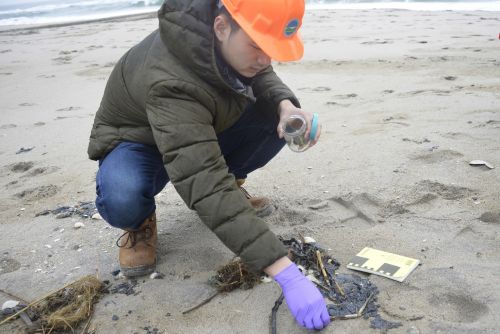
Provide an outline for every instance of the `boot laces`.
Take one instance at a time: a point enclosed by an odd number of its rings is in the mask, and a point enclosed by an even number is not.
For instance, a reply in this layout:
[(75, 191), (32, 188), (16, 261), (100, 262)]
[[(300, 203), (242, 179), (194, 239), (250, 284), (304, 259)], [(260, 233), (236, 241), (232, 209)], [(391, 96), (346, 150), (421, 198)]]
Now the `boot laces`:
[[(130, 240), (130, 246), (126, 247), (127, 249), (134, 248), (138, 242), (143, 241), (147, 244), (151, 246), (148, 242), (148, 241), (153, 235), (153, 230), (150, 226), (146, 226), (146, 227), (140, 230), (136, 231), (128, 231), (124, 233), (117, 239), (116, 244), (119, 248), (121, 248), (125, 247), (128, 243)], [(124, 243), (120, 244), (120, 240), (125, 237), (126, 236), (128, 237), (127, 238)]]

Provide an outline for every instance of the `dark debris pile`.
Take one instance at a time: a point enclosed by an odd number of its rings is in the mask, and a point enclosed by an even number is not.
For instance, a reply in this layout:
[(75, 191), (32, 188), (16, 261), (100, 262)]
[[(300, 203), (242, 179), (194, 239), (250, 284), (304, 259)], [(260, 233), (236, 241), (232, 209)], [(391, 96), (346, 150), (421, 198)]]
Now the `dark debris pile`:
[(44, 215), (53, 214), (58, 219), (66, 218), (75, 215), (79, 216), (83, 218), (90, 218), (97, 213), (97, 210), (94, 202), (80, 202), (73, 206), (61, 206), (51, 210), (48, 209), (40, 212), (35, 215), (36, 217)]
[(351, 319), (361, 317), (367, 319), (371, 318), (371, 328), (386, 330), (403, 325), (398, 322), (392, 322), (382, 319), (378, 312), (379, 305), (376, 302), (379, 291), (377, 287), (369, 280), (353, 274), (337, 274), (336, 270), (340, 267), (340, 263), (329, 255), (327, 253), (324, 248), (315, 242), (306, 242), (292, 238), (290, 239), (281, 239), (284, 245), (289, 248), (291, 258), (303, 271), (306, 276), (314, 283), (318, 286), (323, 295), (331, 301), (327, 306), (330, 315), (332, 320), (341, 319)]

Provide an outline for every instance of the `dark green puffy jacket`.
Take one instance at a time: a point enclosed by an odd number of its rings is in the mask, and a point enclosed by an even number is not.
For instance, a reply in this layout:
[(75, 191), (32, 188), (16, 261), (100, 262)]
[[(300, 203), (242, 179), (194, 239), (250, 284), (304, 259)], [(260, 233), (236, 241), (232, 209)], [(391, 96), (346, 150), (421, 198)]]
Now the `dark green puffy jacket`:
[(219, 146), (216, 135), (236, 122), (249, 102), (256, 99), (271, 107), (269, 112), (276, 112), (280, 100), (289, 99), (298, 106), (298, 101), (290, 90), (281, 81), (270, 67), (255, 77), (247, 94), (238, 93), (223, 80), (216, 66), (213, 28), (216, 0), (167, 0), (158, 12), (160, 28), (127, 52), (117, 63), (108, 80), (102, 101), (96, 114), (88, 149), (89, 157), (94, 160), (101, 159), (121, 141), (133, 141), (157, 146), (162, 156), (167, 173), (175, 188), (189, 208), (196, 210), (202, 221), (236, 254), (254, 271), (259, 271), (286, 254), (284, 247), (263, 221), (258, 218), (240, 190), (236, 186), (234, 176), (230, 174)]

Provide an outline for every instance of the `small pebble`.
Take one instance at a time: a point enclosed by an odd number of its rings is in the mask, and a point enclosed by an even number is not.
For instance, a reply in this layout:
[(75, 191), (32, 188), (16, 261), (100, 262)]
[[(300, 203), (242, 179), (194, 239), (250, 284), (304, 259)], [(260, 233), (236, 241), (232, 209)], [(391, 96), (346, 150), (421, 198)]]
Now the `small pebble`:
[(164, 278), (164, 274), (158, 273), (159, 272), (154, 272), (150, 275), (150, 279), (162, 279)]
[(102, 216), (98, 213), (96, 213), (90, 218), (97, 220), (103, 220)]
[(45, 247), (49, 249), (53, 248), (52, 247), (50, 244), (46, 244)]
[(113, 321), (115, 321), (119, 320), (119, 317), (117, 315), (113, 315), (112, 318)]
[(74, 228), (77, 229), (81, 228), (85, 226), (82, 222), (78, 222), (74, 224)]
[(117, 269), (111, 272), (112, 276), (116, 276), (120, 274), (121, 270), (119, 269)]

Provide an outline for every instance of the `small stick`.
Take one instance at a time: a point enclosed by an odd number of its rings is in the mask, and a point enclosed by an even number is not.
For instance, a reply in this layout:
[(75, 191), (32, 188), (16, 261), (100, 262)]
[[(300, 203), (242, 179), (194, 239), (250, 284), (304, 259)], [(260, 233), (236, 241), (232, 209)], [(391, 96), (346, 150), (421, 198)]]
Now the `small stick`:
[(198, 304), (182, 312), (183, 315), (195, 310), (211, 301), (213, 298), (219, 294), (219, 291), (215, 291), (215, 292), (202, 301)]
[(319, 250), (316, 250), (316, 254), (319, 265), (320, 268), (323, 276), (328, 286), (329, 285), (330, 287), (330, 280), (329, 280), (325, 269), (324, 266), (323, 262), (321, 258), (321, 254)]
[(341, 320), (345, 320), (358, 318), (362, 316), (366, 307), (373, 297), (375, 295), (372, 293), (367, 299), (357, 313), (341, 316), (335, 317), (337, 316), (331, 316), (330, 319), (333, 320), (337, 320), (337, 319)]
[(373, 297), (374, 295), (372, 292), (365, 302), (358, 312), (358, 313), (360, 317), (363, 313), (366, 307)]
[(88, 334), (88, 330), (90, 326), (90, 324), (92, 317), (93, 314), (90, 314), (90, 316), (83, 329), (81, 333), (82, 334)]
[(281, 294), (276, 301), (272, 309), (271, 316), (271, 321), (270, 325), (271, 329), (271, 334), (276, 334), (277, 332), (277, 327), (276, 329), (277, 321), (277, 312), (279, 308), (282, 303), (284, 298), (284, 294), (282, 292)]
[(337, 288), (342, 296), (345, 297), (345, 293), (343, 289), (341, 287), (335, 279), (334, 282)]
[[(330, 289), (317, 282), (313, 281), (311, 281), (315, 284), (320, 288), (327, 292), (330, 292)], [(339, 305), (337, 301), (333, 299), (332, 298), (329, 293), (327, 296), (327, 298), (330, 300), (336, 305)]]

